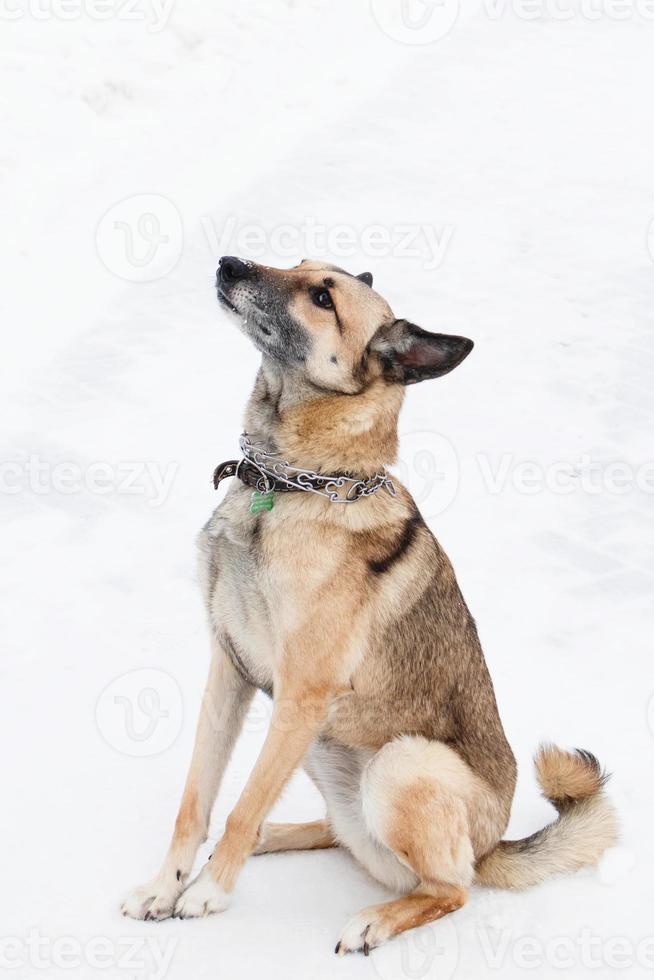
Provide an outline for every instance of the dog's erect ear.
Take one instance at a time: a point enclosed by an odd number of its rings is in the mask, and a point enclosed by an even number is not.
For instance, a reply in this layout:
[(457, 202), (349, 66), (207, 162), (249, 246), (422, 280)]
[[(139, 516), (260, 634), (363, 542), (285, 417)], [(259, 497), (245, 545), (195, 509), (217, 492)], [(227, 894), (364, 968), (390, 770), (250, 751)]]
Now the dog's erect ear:
[(370, 287), (372, 287), (373, 281), (373, 277), (372, 273), (368, 272), (364, 272), (356, 276), (356, 278), (363, 282)]
[(466, 338), (453, 335), (431, 333), (405, 320), (396, 320), (391, 324), (380, 328), (371, 341), (370, 349), (378, 354), (386, 379), (407, 385), (446, 374), (461, 363), (473, 348), (473, 342)]

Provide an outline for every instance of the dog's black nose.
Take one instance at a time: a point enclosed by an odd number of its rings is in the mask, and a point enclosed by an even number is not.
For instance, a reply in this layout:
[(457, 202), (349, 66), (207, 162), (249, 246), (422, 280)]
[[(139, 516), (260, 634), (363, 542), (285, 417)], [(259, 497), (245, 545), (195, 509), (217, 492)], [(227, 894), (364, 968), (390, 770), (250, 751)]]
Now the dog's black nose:
[(250, 272), (249, 266), (244, 262), (238, 258), (233, 256), (223, 256), (219, 261), (219, 267), (217, 273), (218, 278), (225, 284), (230, 284), (246, 278)]

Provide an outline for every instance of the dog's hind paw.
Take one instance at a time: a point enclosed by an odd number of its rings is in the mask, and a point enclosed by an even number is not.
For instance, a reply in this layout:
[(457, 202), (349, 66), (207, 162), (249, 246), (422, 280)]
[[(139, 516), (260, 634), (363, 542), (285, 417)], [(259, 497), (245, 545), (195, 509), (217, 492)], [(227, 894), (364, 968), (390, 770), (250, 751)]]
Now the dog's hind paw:
[(343, 931), (335, 949), (336, 954), (341, 956), (351, 952), (363, 952), (365, 956), (369, 955), (370, 950), (386, 942), (393, 934), (393, 930), (383, 917), (378, 914), (378, 909), (374, 908), (365, 909), (350, 920)]

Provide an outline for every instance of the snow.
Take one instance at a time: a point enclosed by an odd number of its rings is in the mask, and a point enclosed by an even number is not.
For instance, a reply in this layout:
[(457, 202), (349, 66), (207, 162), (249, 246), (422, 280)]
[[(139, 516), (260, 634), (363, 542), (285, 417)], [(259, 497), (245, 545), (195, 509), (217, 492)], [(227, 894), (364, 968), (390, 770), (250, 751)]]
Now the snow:
[[(398, 19), (399, 3), (273, 0), (114, 4), (22, 1), (2, 5), (1, 168), (3, 186), (2, 391), (2, 741), (5, 748), (4, 841), (0, 958), (19, 977), (283, 977), (476, 978), (490, 971), (509, 977), (643, 975), (654, 966), (651, 809), (654, 718), (651, 667), (654, 469), (651, 456), (654, 268), (651, 16), (645, 3), (608, 4), (477, 4), (441, 10), (441, 37), (413, 0), (414, 27)], [(307, 256), (331, 258), (357, 273), (367, 268), (396, 311), (426, 327), (470, 335), (477, 347), (465, 365), (447, 378), (410, 389), (403, 415), (401, 468), (449, 555), (477, 621), (521, 774), (509, 834), (525, 836), (553, 816), (537, 793), (529, 759), (540, 738), (591, 748), (614, 774), (610, 786), (623, 823), (623, 841), (599, 867), (519, 895), (475, 889), (463, 910), (364, 957), (334, 958), (333, 945), (350, 916), (387, 896), (343, 851), (259, 857), (247, 862), (229, 911), (206, 920), (145, 923), (122, 919), (117, 908), (128, 888), (152, 876), (163, 857), (185, 774), (209, 654), (203, 610), (195, 577), (194, 535), (217, 502), (209, 480), (215, 463), (235, 453), (243, 406), (256, 370), (257, 355), (218, 310), (211, 285), (217, 258), (227, 251), (282, 266)], [(202, 859), (210, 853), (263, 740), (269, 707), (257, 699), (226, 776)], [(281, 820), (313, 819), (322, 813), (318, 795), (299, 773), (274, 811)]]

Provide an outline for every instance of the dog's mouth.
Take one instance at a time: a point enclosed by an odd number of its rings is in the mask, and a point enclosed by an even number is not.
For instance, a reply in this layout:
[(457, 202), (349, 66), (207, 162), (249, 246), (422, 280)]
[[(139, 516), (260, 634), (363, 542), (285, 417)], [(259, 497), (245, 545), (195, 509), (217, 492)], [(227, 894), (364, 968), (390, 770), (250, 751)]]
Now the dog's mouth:
[(260, 352), (282, 362), (303, 360), (306, 356), (308, 343), (299, 327), (291, 318), (286, 307), (286, 296), (259, 275), (253, 264), (232, 256), (225, 256), (220, 259), (215, 282), (217, 297), (221, 306), (235, 316), (239, 328)]
[(231, 312), (237, 314), (241, 313), (228, 297), (217, 276), (216, 281), (216, 290), (219, 302), (223, 306)]
[(216, 290), (219, 303), (226, 309), (240, 318), (244, 331), (250, 336), (253, 328), (265, 337), (270, 337), (273, 332), (270, 317), (256, 304), (250, 301), (246, 302), (246, 309), (239, 309), (230, 298), (227, 292), (217, 278), (216, 285)]

